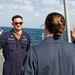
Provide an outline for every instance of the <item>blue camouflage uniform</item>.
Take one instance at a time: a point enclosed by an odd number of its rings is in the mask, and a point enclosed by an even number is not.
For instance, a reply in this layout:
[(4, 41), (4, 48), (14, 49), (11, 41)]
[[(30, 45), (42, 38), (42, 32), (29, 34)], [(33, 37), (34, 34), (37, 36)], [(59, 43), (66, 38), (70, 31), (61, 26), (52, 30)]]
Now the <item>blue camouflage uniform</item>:
[(56, 38), (58, 37), (47, 37), (46, 39), (39, 44), (30, 48), (24, 60), (24, 65), (23, 63), (24, 67), (24, 74), (22, 75), (75, 75), (75, 48), (74, 44), (67, 43), (66, 41), (62, 41), (62, 37)]
[(23, 31), (21, 36), (19, 41), (15, 36), (14, 37), (13, 30), (11, 30), (11, 31), (4, 34), (0, 37), (0, 50), (2, 47), (3, 51), (3, 55), (5, 60), (3, 64), (3, 75), (20, 75), (23, 61), (24, 59), (25, 54), (27, 51), (29, 49), (31, 40), (29, 35), (25, 32)]

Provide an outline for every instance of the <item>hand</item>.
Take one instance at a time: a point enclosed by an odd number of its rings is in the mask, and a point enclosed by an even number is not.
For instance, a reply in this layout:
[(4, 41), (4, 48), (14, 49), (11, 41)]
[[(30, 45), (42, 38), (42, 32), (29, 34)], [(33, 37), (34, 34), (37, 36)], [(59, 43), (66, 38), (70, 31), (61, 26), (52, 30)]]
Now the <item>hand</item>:
[[(75, 27), (74, 28), (72, 32), (72, 37), (74, 41), (75, 39)], [(75, 26), (75, 24), (73, 25)]]
[(2, 34), (3, 30), (0, 30), (0, 36)]

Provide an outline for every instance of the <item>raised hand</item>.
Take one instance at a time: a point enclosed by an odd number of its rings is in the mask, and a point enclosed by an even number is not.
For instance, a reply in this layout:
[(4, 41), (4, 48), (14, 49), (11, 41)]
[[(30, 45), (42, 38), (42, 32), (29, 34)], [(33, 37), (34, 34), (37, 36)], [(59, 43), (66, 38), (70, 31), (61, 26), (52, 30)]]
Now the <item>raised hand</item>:
[(74, 28), (72, 32), (72, 39), (75, 40), (75, 25), (74, 23)]
[(4, 29), (0, 30), (0, 36), (2, 34), (3, 30)]

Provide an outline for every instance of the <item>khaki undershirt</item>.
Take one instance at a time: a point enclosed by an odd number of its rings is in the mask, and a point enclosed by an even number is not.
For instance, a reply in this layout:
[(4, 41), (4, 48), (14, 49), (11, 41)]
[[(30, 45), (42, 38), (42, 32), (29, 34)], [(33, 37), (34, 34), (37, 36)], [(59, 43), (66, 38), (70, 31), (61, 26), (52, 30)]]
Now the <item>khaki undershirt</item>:
[(18, 34), (14, 32), (13, 33), (18, 40), (20, 39), (21, 35), (22, 34)]

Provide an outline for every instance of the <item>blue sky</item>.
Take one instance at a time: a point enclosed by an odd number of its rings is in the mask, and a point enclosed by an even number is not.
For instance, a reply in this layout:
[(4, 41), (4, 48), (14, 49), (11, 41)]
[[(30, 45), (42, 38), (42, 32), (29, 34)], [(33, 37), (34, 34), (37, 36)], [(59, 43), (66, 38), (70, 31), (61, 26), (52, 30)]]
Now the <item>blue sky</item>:
[[(41, 25), (44, 24), (45, 19), (48, 14), (52, 12), (58, 12), (64, 15), (64, 9), (63, 0), (0, 0), (0, 26), (8, 27), (6, 26), (11, 27), (12, 27), (11, 23), (12, 21), (11, 20), (12, 16), (16, 15), (17, 14), (22, 16), (24, 20), (24, 28), (41, 28)], [(70, 29), (73, 29), (73, 25), (75, 22), (75, 0), (68, 0), (69, 16)]]

